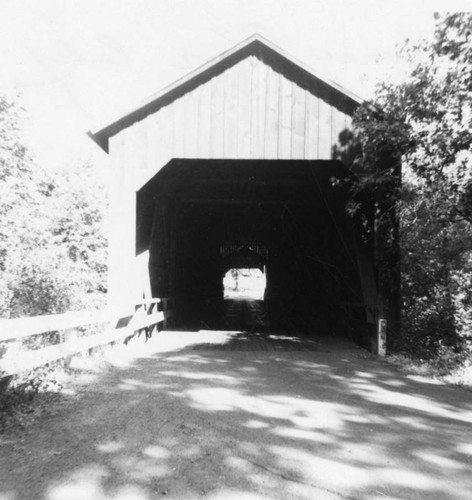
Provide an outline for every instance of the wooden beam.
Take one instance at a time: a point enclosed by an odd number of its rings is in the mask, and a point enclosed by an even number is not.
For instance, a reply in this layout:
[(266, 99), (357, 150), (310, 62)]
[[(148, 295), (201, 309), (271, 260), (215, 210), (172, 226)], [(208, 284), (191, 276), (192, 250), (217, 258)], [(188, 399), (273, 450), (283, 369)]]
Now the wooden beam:
[[(30, 370), (59, 359), (63, 359), (87, 350), (121, 340), (132, 336), (138, 331), (165, 321), (176, 313), (172, 310), (164, 311), (156, 310), (149, 315), (144, 307), (156, 306), (163, 300), (155, 299), (138, 306), (138, 310), (136, 314), (126, 326), (108, 331), (102, 334), (80, 337), (58, 344), (31, 351), (16, 353), (14, 357), (8, 357), (8, 351), (6, 356), (0, 360), (0, 372), (2, 377), (13, 375)], [(22, 338), (40, 333), (86, 325), (91, 319), (95, 322), (109, 318), (110, 311), (98, 311), (97, 314), (89, 313), (68, 313), (61, 315), (53, 315), (40, 317), (24, 318), (17, 320), (2, 320), (3, 325), (14, 323), (9, 334), (1, 336), (0, 341)], [(87, 322), (80, 322), (79, 317)], [(173, 299), (162, 299), (165, 301)]]
[(14, 340), (48, 332), (68, 329), (108, 321), (119, 316), (108, 310), (92, 311), (70, 312), (63, 314), (49, 315), (12, 319), (4, 319), (0, 320), (0, 341)]

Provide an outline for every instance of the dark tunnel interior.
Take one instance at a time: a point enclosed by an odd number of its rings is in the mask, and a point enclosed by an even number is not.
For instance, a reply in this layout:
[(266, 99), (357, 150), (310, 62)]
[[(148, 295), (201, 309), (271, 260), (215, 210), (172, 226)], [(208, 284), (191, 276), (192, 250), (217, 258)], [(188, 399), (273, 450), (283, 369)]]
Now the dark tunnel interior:
[[(223, 277), (230, 268), (264, 268), (267, 281), (263, 304), (264, 324), (275, 330), (294, 330), (309, 334), (328, 324), (334, 330), (347, 333), (357, 320), (365, 320), (358, 256), (359, 248), (352, 223), (346, 214), (346, 189), (332, 180), (345, 178), (351, 174), (340, 161), (266, 160), (208, 160), (174, 159), (139, 191), (137, 197), (137, 254), (149, 249), (149, 273), (153, 297), (177, 297), (181, 311), (175, 322), (176, 328), (199, 329), (203, 327), (220, 329), (226, 325), (217, 322), (225, 306), (223, 296)], [(231, 324), (234, 329), (248, 328), (245, 324)]]

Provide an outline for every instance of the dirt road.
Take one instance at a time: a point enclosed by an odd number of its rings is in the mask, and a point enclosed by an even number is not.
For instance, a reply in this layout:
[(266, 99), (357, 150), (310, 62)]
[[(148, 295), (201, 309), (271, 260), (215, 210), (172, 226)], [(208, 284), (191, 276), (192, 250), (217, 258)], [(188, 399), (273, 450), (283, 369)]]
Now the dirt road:
[(78, 378), (57, 408), (22, 433), (0, 436), (0, 500), (106, 500), (195, 499), (306, 499), (329, 500), (348, 499), (369, 500), (404, 499), (470, 500), (472, 496), (472, 393), (402, 376), (386, 364), (345, 342), (335, 344), (325, 340), (309, 341), (292, 336), (242, 335), (218, 332), (180, 333), (161, 333), (131, 360), (118, 359), (104, 371)]

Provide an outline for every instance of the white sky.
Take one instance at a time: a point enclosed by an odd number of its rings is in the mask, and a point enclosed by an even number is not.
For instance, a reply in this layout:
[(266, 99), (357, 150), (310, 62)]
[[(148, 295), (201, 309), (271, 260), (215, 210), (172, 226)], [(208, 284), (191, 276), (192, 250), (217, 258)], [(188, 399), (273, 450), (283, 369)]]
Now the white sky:
[(466, 10), (471, 1), (411, 0), (407, 1), (363, 0), (149, 0), (0, 0), (0, 93), (12, 94), (21, 93), (28, 113), (27, 141), (39, 160), (52, 167), (89, 158), (96, 163), (106, 163), (106, 156), (84, 133), (135, 105), (143, 99), (256, 32), (267, 38), (321, 74), (363, 97), (371, 98), (375, 80), (397, 70), (396, 47), (408, 37), (413, 39), (430, 36), (433, 29), (433, 11)]

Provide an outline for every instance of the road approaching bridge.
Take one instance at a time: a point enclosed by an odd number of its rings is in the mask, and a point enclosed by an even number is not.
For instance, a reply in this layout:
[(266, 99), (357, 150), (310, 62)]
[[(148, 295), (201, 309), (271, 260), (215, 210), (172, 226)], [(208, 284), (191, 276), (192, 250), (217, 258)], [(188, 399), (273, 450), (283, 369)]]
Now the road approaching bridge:
[(77, 378), (63, 397), (63, 402), (25, 431), (0, 437), (0, 500), (96, 500), (121, 499), (148, 500), (157, 498), (188, 499), (353, 499), (362, 500), (407, 499), (470, 500), (472, 489), (472, 393), (401, 375), (394, 368), (344, 339), (263, 332), (253, 329), (252, 333), (231, 331), (161, 332), (148, 342), (133, 358), (119, 359), (100, 372)]

